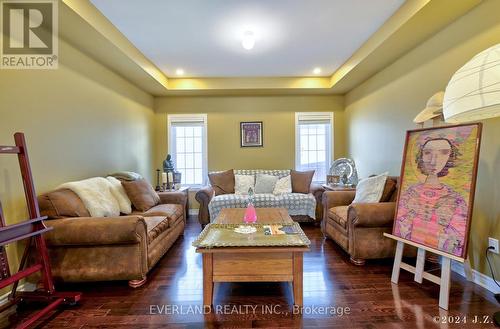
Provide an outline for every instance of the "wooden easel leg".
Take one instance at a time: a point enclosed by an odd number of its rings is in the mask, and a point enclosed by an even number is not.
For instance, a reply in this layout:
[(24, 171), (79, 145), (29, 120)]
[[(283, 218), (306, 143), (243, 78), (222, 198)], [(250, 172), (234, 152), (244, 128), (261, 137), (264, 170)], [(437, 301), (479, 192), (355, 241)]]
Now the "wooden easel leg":
[(442, 257), (442, 265), (440, 285), (439, 307), (443, 309), (448, 310), (449, 299), (450, 285), (451, 259), (446, 257)]
[(466, 258), (463, 264), (464, 268), (464, 272), (466, 277), (468, 281), (473, 281), (473, 273), (471, 267), (469, 258)]
[(400, 241), (397, 241), (397, 245), (396, 250), (394, 262), (391, 280), (391, 282), (397, 284), (399, 280), (400, 267), (402, 259), (403, 251), (404, 247), (404, 243)]
[(423, 279), (423, 273), (425, 261), (425, 256), (426, 252), (424, 249), (418, 248), (415, 272), (414, 281), (420, 283), (422, 283)]

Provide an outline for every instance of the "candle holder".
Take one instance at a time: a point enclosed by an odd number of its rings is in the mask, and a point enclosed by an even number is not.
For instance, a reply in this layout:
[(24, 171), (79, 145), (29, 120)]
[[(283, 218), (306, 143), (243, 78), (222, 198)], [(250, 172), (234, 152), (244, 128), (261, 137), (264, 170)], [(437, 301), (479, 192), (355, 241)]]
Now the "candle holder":
[(160, 169), (156, 169), (157, 175), (157, 183), (155, 189), (155, 191), (161, 191), (160, 180)]

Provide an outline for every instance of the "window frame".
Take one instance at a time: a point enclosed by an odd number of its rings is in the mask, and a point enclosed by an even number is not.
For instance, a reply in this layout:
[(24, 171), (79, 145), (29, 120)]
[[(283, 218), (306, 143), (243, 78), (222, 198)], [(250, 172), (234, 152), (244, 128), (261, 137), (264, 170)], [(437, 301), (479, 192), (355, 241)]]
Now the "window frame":
[[(327, 152), (326, 157), (327, 163), (326, 174), (328, 174), (330, 168), (334, 160), (334, 112), (295, 112), (295, 168), (297, 171), (300, 167), (300, 121), (323, 121), (328, 120), (330, 123), (330, 137), (327, 141), (328, 145), (326, 145)], [(313, 180), (314, 183), (326, 183), (326, 176), (322, 180)]]
[(208, 176), (208, 142), (207, 138), (208, 134), (208, 123), (207, 121), (208, 117), (206, 113), (202, 114), (167, 114), (167, 128), (168, 148), (167, 153), (175, 157), (176, 155), (173, 154), (175, 149), (175, 142), (173, 136), (173, 132), (172, 125), (176, 123), (183, 123), (187, 124), (192, 123), (202, 123), (203, 128), (202, 135), (202, 184), (182, 184), (182, 186), (186, 186), (195, 189), (199, 189), (207, 184)]

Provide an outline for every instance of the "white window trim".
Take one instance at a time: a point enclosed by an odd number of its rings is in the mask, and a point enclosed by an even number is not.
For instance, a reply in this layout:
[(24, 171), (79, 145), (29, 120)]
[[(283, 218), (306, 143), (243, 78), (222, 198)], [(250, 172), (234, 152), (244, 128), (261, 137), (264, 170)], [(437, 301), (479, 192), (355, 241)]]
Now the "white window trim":
[(167, 127), (168, 149), (168, 154), (172, 154), (171, 153), (174, 148), (173, 145), (173, 141), (171, 137), (171, 133), (172, 123), (179, 122), (203, 122), (203, 141), (202, 145), (203, 151), (203, 156), (202, 160), (203, 164), (203, 173), (202, 171), (203, 179), (202, 184), (184, 184), (184, 186), (188, 186), (194, 189), (199, 189), (207, 184), (208, 170), (208, 154), (207, 137), (208, 133), (207, 114), (168, 114), (167, 117)]
[[(333, 112), (295, 112), (295, 169), (298, 169), (300, 167), (299, 130), (299, 121), (304, 121), (298, 119), (302, 117), (308, 118), (312, 121), (318, 118), (328, 118), (330, 121), (330, 128), (331, 134), (330, 139), (330, 152), (329, 156), (327, 155), (328, 162), (327, 166), (328, 166), (327, 172), (332, 164), (334, 160), (334, 116)], [(322, 183), (326, 182), (326, 176), (324, 181), (315, 181), (318, 183)]]

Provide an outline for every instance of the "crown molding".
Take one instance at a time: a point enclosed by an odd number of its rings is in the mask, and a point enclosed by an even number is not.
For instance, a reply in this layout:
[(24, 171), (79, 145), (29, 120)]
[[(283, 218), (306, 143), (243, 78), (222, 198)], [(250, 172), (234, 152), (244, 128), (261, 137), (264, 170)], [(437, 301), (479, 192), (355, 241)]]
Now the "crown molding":
[(255, 94), (344, 94), (386, 67), (481, 2), (481, 0), (408, 0), (342, 65), (330, 77), (274, 77), (202, 78), (169, 78), (137, 48), (88, 0), (62, 0), (60, 11), (60, 35), (68, 42), (110, 68), (153, 96), (191, 95)]

